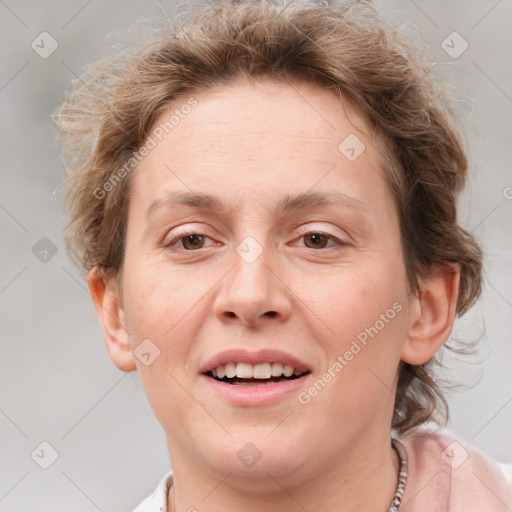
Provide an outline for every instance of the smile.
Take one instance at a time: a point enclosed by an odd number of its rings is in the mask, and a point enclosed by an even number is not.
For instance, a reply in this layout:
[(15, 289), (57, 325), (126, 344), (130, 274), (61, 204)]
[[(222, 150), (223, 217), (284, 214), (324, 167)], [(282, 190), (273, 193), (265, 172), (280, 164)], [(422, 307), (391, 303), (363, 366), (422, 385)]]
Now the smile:
[(268, 362), (257, 364), (253, 364), (241, 362), (231, 362), (224, 365), (220, 365), (210, 371), (209, 375), (218, 381), (234, 385), (251, 386), (266, 385), (284, 380), (292, 380), (300, 377), (308, 372), (277, 362)]
[(287, 353), (271, 349), (263, 349), (256, 352), (251, 352), (244, 349), (231, 349), (216, 355), (207, 361), (200, 369), (202, 380), (207, 386), (208, 392), (213, 394), (212, 398), (221, 398), (232, 405), (241, 406), (256, 406), (272, 404), (298, 393), (312, 373), (311, 367), (301, 360)]

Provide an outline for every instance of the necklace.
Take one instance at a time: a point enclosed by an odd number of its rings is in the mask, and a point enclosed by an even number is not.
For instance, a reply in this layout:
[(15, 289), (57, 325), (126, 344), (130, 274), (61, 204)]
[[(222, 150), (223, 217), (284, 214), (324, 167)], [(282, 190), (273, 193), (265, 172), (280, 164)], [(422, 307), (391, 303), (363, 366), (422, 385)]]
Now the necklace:
[(396, 451), (399, 457), (400, 462), (398, 483), (393, 500), (388, 512), (397, 512), (401, 503), (405, 489), (408, 474), (407, 455), (405, 449), (401, 443), (396, 439), (392, 439), (392, 446)]

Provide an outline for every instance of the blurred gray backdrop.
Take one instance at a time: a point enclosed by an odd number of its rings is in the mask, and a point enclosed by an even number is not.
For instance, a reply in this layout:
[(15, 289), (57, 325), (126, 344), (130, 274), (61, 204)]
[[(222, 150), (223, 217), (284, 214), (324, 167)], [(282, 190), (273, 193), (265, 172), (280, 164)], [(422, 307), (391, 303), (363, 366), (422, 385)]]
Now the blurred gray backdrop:
[[(126, 39), (126, 33), (140, 18), (175, 17), (178, 2), (74, 0), (70, 1), (0, 0), (1, 73), (0, 84), (2, 162), (1, 166), (0, 217), (2, 232), (0, 275), (1, 341), (0, 366), (0, 510), (9, 512), (130, 510), (151, 493), (170, 466), (164, 434), (149, 408), (136, 373), (123, 374), (110, 362), (86, 284), (65, 254), (61, 233), (67, 222), (56, 189), (64, 177), (49, 116), (70, 83), (88, 62), (113, 53), (113, 47)], [(510, 57), (512, 45), (512, 2), (508, 0), (454, 1), (382, 0), (375, 3), (384, 15), (427, 45), (438, 70), (451, 80), (460, 110), (465, 114), (471, 157), (471, 184), (461, 201), (461, 222), (478, 237), (486, 252), (486, 279), (482, 301), (456, 326), (457, 335), (474, 339), (483, 334), (478, 358), (446, 357), (447, 377), (475, 387), (450, 394), (451, 417), (450, 430), (499, 461), (512, 462), (512, 150), (512, 67)]]

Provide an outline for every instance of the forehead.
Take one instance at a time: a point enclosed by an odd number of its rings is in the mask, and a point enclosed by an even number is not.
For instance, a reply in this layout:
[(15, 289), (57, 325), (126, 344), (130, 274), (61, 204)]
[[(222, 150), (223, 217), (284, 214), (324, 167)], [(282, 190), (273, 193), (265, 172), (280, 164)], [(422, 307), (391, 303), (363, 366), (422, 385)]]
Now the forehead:
[[(259, 141), (270, 138), (289, 139), (297, 138), (308, 141), (328, 144), (336, 149), (341, 140), (348, 134), (367, 134), (368, 128), (359, 111), (345, 98), (341, 98), (337, 92), (322, 85), (305, 82), (284, 82), (268, 78), (255, 81), (240, 78), (231, 83), (220, 85), (194, 96), (197, 105), (188, 114), (180, 116), (179, 123), (161, 137), (171, 139), (173, 135), (182, 134), (185, 128), (194, 122), (194, 132), (187, 132), (187, 138), (197, 147), (213, 143), (220, 151), (226, 144), (232, 150), (236, 150), (232, 142), (249, 139), (255, 150), (259, 147)], [(163, 127), (165, 132), (166, 122), (176, 113), (185, 108), (189, 100), (185, 97), (176, 102), (155, 121), (153, 131)], [(242, 149), (249, 150), (249, 144), (245, 144)]]
[[(183, 98), (173, 103), (155, 122), (148, 138), (153, 140), (154, 146), (140, 163), (133, 176), (132, 197), (136, 202), (142, 195), (149, 208), (154, 202), (159, 190), (163, 188), (184, 192), (197, 192), (214, 189), (232, 200), (248, 197), (264, 199), (283, 191), (298, 194), (310, 190), (329, 192), (333, 190), (356, 197), (363, 195), (371, 181), (383, 181), (382, 157), (375, 144), (376, 137), (371, 135), (362, 117), (354, 107), (332, 90), (316, 84), (279, 82), (270, 79), (253, 82), (241, 80), (200, 93)], [(193, 108), (183, 106), (193, 104)]]

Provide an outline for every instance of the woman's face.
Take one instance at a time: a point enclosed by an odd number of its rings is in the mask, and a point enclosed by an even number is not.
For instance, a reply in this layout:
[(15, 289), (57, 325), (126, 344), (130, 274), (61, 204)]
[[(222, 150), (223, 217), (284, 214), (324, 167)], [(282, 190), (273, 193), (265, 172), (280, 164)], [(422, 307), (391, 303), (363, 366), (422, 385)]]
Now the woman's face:
[[(263, 79), (254, 84), (241, 81), (194, 96), (198, 103), (191, 109), (174, 105), (155, 122), (154, 130), (177, 110), (181, 113), (157, 142), (133, 172), (123, 277), (123, 310), (133, 349), (143, 342), (134, 360), (150, 404), (166, 432), (173, 465), (190, 464), (221, 478), (242, 476), (286, 478), (292, 471), (317, 473), (358, 452), (389, 438), (400, 353), (410, 327), (413, 299), (408, 293), (397, 210), (386, 181), (375, 138), (359, 130), (366, 128), (358, 114), (331, 91), (311, 84), (286, 84)], [(223, 372), (231, 376), (237, 371), (235, 380), (218, 380)]]

